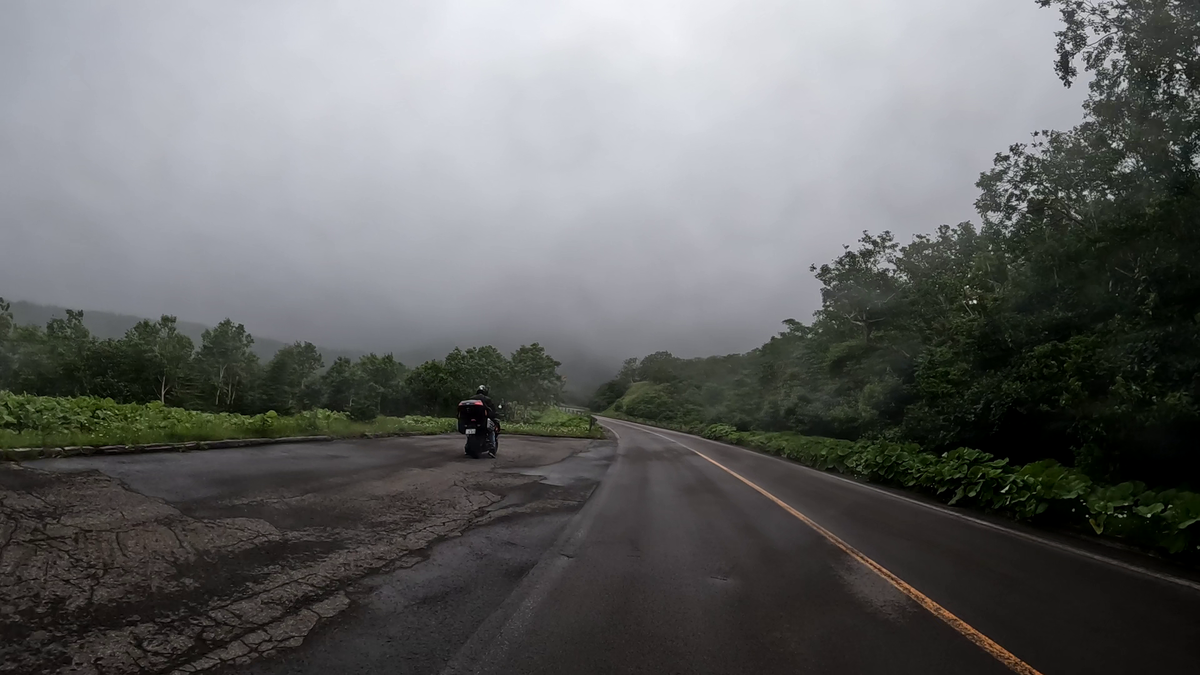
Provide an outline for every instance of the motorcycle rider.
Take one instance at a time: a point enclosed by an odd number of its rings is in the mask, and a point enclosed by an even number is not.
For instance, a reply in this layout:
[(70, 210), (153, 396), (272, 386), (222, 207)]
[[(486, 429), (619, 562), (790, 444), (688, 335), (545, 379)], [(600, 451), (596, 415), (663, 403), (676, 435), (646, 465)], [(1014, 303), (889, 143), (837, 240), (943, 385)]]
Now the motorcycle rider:
[(487, 417), (492, 421), (493, 427), (489, 432), (489, 455), (494, 458), (496, 454), (497, 446), (497, 441), (496, 432), (499, 428), (499, 421), (496, 415), (496, 409), (492, 400), (489, 396), (489, 389), (486, 384), (481, 384), (477, 389), (476, 394), (467, 400), (478, 400), (483, 403)]

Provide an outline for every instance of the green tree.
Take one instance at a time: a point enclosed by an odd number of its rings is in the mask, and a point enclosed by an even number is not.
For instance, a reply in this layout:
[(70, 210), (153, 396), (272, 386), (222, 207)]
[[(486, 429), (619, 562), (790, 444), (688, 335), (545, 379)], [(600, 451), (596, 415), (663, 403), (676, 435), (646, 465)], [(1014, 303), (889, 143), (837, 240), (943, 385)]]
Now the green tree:
[(375, 420), (380, 414), (379, 404), (383, 392), (379, 386), (373, 382), (366, 382), (363, 393), (354, 400), (348, 411), (351, 418), (357, 421), (369, 422)]
[(411, 410), (425, 414), (452, 414), (459, 400), (465, 398), (462, 392), (462, 384), (453, 377), (442, 360), (430, 360), (411, 370), (405, 378), (405, 388), (408, 406)]
[(261, 387), (265, 405), (281, 414), (292, 414), (315, 407), (322, 401), (321, 380), (320, 372), (324, 365), (322, 355), (311, 342), (297, 343), (281, 348), (266, 366)]
[(361, 370), (347, 357), (338, 357), (322, 376), (322, 389), (324, 393), (324, 407), (331, 410), (342, 411), (349, 411), (356, 398), (363, 395), (367, 382)]
[(217, 409), (232, 409), (243, 391), (243, 386), (252, 375), (259, 362), (251, 350), (254, 340), (242, 324), (235, 324), (229, 319), (225, 319), (215, 327), (202, 333), (201, 346), (196, 357), (196, 366), (213, 407)]
[(92, 341), (86, 355), (87, 361), (84, 369), (86, 373), (88, 395), (111, 399), (122, 402), (144, 402), (148, 399), (138, 389), (137, 382), (129, 376), (130, 366), (128, 351), (122, 341), (110, 339)]
[(148, 386), (154, 397), (164, 404), (178, 392), (182, 380), (190, 369), (195, 346), (190, 338), (178, 331), (176, 317), (164, 315), (156, 322), (143, 320), (127, 331), (123, 341), (127, 359), (132, 370), (131, 377), (143, 387)]
[(659, 351), (642, 358), (634, 372), (637, 380), (644, 380), (660, 384), (670, 383), (679, 379), (680, 375), (678, 369), (682, 361), (667, 351)]
[(500, 351), (491, 345), (464, 350), (454, 349), (446, 358), (444, 362), (450, 375), (458, 385), (462, 398), (472, 395), (479, 385), (487, 385), (491, 391), (491, 397), (498, 400), (503, 400), (511, 397), (511, 365)]
[(377, 407), (380, 412), (387, 415), (398, 415), (403, 414), (405, 393), (404, 388), (404, 380), (408, 369), (389, 353), (381, 356), (371, 353), (360, 358), (354, 366), (369, 385), (377, 386)]
[(90, 394), (92, 354), (96, 340), (84, 324), (82, 311), (67, 310), (64, 318), (53, 318), (47, 324), (45, 334), (46, 356), (51, 368), (50, 379), (42, 384), (47, 393), (58, 396), (78, 396)]
[(622, 377), (618, 377), (601, 385), (593, 395), (589, 404), (590, 409), (597, 412), (606, 410), (610, 407), (628, 391), (629, 385), (624, 381)]
[(55, 377), (54, 367), (49, 358), (44, 329), (39, 326), (15, 325), (9, 334), (8, 345), (11, 368), (9, 379), (5, 386), (18, 393), (51, 394)]
[(625, 384), (626, 388), (639, 380), (638, 376), (639, 370), (639, 360), (636, 356), (623, 360), (621, 368), (616, 379)]
[(15, 382), (16, 357), (13, 336), (15, 322), (11, 310), (11, 305), (0, 296), (0, 389), (12, 389)]
[(535, 342), (530, 345), (522, 346), (513, 352), (510, 358), (511, 378), (507, 385), (512, 399), (521, 403), (532, 406), (546, 405), (558, 401), (561, 397), (563, 380), (556, 370), (562, 364), (549, 356), (541, 345)]
[(895, 256), (899, 247), (891, 233), (886, 231), (879, 235), (864, 232), (857, 250), (845, 245), (845, 252), (832, 263), (810, 268), (822, 285), (821, 291), (822, 305), (819, 315), (832, 328), (850, 333), (858, 333), (864, 343), (870, 343), (872, 336), (894, 312), (900, 287), (895, 270)]

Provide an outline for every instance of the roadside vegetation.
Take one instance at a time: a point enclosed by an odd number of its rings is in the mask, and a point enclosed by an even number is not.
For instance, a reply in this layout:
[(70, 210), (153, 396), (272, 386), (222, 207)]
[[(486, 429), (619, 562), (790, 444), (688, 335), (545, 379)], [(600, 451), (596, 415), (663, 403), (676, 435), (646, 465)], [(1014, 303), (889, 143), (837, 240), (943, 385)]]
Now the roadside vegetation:
[(590, 415), (580, 415), (567, 413), (551, 408), (526, 420), (502, 421), (502, 433), (543, 436), (560, 437), (592, 438), (599, 439), (604, 438), (603, 429), (595, 423)]
[[(452, 350), (446, 357), (409, 368), (390, 355), (369, 354), (353, 361), (343, 356), (328, 364), (314, 345), (306, 342), (284, 346), (264, 365), (252, 350), (254, 339), (242, 325), (228, 319), (203, 333), (199, 346), (178, 330), (178, 321), (170, 316), (139, 322), (120, 339), (97, 339), (84, 324), (82, 312), (67, 310), (65, 317), (51, 319), (45, 326), (16, 325), (8, 303), (0, 297), (0, 392), (78, 400), (82, 398), (107, 399), (120, 404), (160, 404), (152, 417), (157, 421), (172, 411), (165, 425), (137, 433), (159, 433), (174, 423), (182, 425), (180, 433), (195, 434), (199, 428), (236, 430), (246, 427), (285, 430), (357, 423), (379, 426), (378, 417), (453, 416), (457, 402), (473, 394), (478, 384), (489, 384), (494, 401), (517, 409), (542, 411), (562, 398), (563, 379), (557, 371), (560, 364), (537, 343), (521, 346), (507, 356), (492, 346)], [(342, 415), (308, 414), (321, 410)], [(207, 414), (185, 415), (181, 410)]]
[(612, 417), (669, 428), (783, 457), (820, 470), (839, 473), (870, 482), (917, 492), (945, 503), (1001, 515), (1014, 520), (1122, 540), (1139, 548), (1200, 562), (1200, 507), (1200, 493), (1175, 489), (1155, 490), (1136, 480), (1113, 485), (1096, 482), (1082, 472), (1051, 459), (1019, 465), (975, 449), (959, 448), (939, 454), (924, 451), (917, 444), (870, 440), (857, 441), (800, 435), (793, 432), (740, 431), (728, 424), (694, 425), (644, 420), (620, 413), (608, 412)]
[[(273, 411), (250, 416), (233, 413), (211, 413), (164, 406), (159, 402), (144, 404), (120, 404), (108, 399), (92, 397), (41, 397), (0, 392), (0, 448), (129, 445), (256, 438), (276, 438), (321, 435), (340, 437), (398, 433), (429, 434), (449, 433), (456, 430), (456, 420), (449, 417), (413, 416), (395, 417), (381, 416), (369, 421), (355, 421), (343, 412), (316, 409), (289, 416), (278, 415)], [(599, 427), (590, 427), (590, 417), (565, 414), (552, 409), (529, 421), (502, 425), (505, 433), (528, 435), (594, 438), (602, 437)]]
[(980, 224), (945, 225), (902, 244), (889, 232), (866, 233), (835, 260), (810, 267), (821, 286), (821, 306), (810, 322), (784, 321), (785, 330), (750, 353), (685, 360), (663, 352), (627, 361), (618, 376), (598, 389), (591, 407), (667, 426), (703, 431), (813, 464), (1022, 519), (1068, 523), (1169, 551), (1197, 550), (1200, 472), (1200, 146), (1200, 6), (1175, 0), (1115, 1), (1038, 0), (1063, 11), (1056, 70), (1066, 85), (1085, 80), (1090, 91), (1080, 124), (1068, 131), (1042, 131), (1002, 151), (978, 181)]

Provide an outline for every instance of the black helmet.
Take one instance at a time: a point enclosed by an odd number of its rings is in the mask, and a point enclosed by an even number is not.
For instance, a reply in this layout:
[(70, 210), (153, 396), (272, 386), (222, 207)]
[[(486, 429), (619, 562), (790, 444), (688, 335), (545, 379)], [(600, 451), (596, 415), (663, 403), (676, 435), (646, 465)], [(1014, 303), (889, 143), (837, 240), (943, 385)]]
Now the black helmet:
[(477, 394), (488, 396), (489, 392), (489, 388), (485, 385), (480, 385), (477, 390)]

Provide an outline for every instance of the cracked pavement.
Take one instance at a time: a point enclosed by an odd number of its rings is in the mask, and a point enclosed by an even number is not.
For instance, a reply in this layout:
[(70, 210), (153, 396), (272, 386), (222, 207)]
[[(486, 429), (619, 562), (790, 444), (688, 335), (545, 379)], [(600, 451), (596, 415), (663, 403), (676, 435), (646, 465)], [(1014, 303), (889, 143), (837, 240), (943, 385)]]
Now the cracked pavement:
[(198, 673), (224, 664), (240, 665), (299, 646), (314, 629), (346, 610), (353, 601), (346, 588), (367, 576), (413, 566), (423, 560), (431, 544), (504, 516), (575, 508), (588, 495), (545, 479), (546, 471), (522, 469), (553, 465), (587, 448), (592, 441), (505, 437), (497, 461), (463, 459), (458, 436), (305, 444), (186, 453), (59, 459), (0, 466), (0, 673), (70, 673), (106, 675), (133, 673)]

